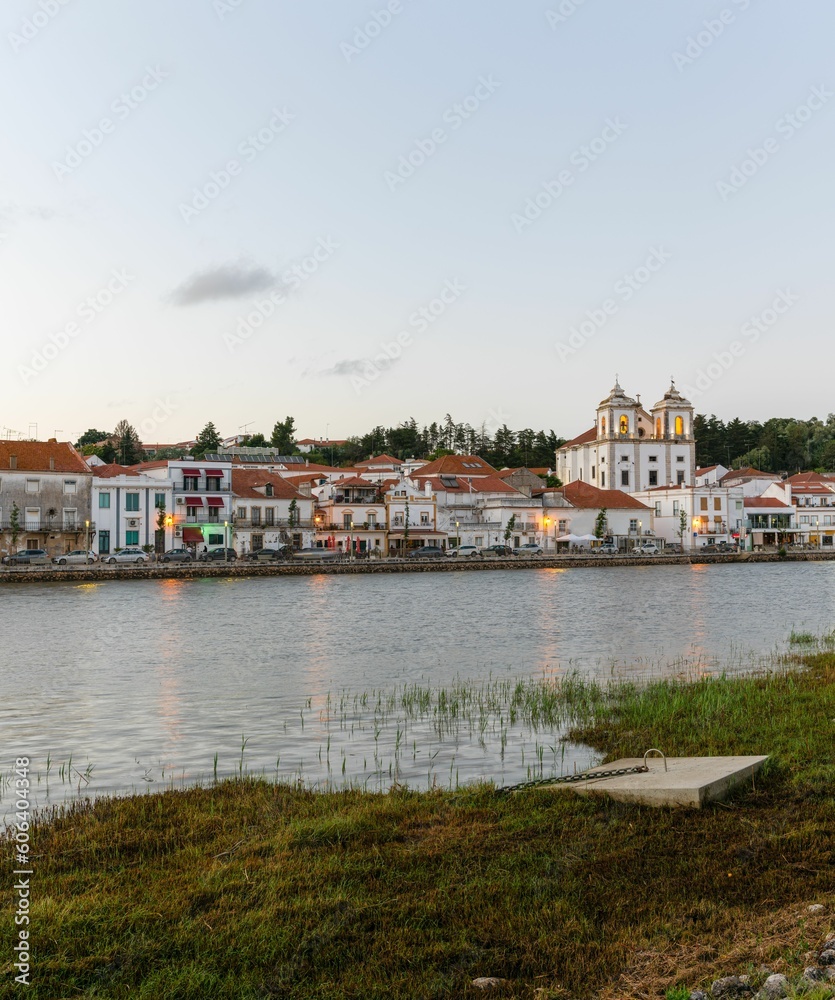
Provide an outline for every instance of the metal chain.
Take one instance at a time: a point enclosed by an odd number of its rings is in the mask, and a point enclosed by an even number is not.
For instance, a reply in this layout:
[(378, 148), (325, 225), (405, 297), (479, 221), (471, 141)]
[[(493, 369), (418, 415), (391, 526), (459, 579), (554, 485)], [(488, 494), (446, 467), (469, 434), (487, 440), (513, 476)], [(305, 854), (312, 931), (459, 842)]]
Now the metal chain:
[(645, 764), (632, 767), (599, 771), (589, 771), (563, 776), (534, 779), (499, 788), (497, 791), (504, 794), (543, 786), (613, 777), (631, 774), (645, 773), (650, 770)]

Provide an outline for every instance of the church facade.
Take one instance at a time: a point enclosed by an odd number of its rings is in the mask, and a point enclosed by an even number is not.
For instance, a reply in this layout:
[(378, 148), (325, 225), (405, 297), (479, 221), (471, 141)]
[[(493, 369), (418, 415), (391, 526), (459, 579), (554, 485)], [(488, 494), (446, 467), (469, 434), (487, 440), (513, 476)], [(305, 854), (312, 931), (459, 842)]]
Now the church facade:
[(564, 484), (581, 480), (602, 489), (616, 489), (628, 493), (669, 485), (693, 485), (695, 468), (694, 406), (676, 390), (674, 381), (661, 400), (648, 410), (639, 400), (627, 396), (617, 380), (612, 390), (598, 405), (594, 427), (558, 448), (556, 455), (556, 474)]

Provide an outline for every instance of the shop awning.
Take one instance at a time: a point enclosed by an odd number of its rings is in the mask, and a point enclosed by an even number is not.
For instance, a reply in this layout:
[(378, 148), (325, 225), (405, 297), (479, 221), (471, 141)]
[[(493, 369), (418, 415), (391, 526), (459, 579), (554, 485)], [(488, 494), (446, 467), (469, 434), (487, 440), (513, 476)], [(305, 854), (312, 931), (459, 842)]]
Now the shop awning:
[(200, 477), (201, 473), (199, 469), (183, 469), (183, 477)]
[(224, 499), (221, 497), (217, 497), (211, 496), (207, 498), (207, 503), (209, 507), (224, 507)]
[(191, 527), (184, 527), (183, 532), (183, 542), (192, 542), (203, 543), (203, 536), (202, 532), (199, 528)]
[(186, 497), (186, 506), (203, 506), (203, 499), (200, 497)]
[(222, 478), (224, 474), (222, 470), (208, 469), (205, 473), (206, 477)]

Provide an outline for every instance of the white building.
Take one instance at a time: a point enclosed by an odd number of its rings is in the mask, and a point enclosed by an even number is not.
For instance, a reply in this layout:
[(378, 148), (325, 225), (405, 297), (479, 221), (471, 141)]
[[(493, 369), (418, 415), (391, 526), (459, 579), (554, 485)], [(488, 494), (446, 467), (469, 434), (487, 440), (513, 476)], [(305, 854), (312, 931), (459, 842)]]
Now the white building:
[(173, 533), (173, 547), (188, 547), (197, 554), (204, 548), (229, 545), (233, 513), (233, 502), (231, 482), (232, 462), (212, 459), (207, 460), (183, 459), (142, 463), (133, 469), (161, 482), (168, 482), (172, 489), (171, 513)]
[(259, 469), (232, 468), (233, 515), (231, 544), (239, 555), (265, 548), (277, 548), (286, 544), (298, 549), (311, 546), (315, 530), (312, 496), (301, 493), (288, 481), (278, 474)]
[(627, 550), (655, 537), (653, 510), (633, 495), (617, 490), (603, 490), (578, 480), (565, 486), (560, 492), (567, 506), (556, 505), (555, 498), (548, 500), (546, 495), (545, 517), (547, 540), (543, 547), (550, 552), (565, 546), (557, 541), (568, 535), (580, 536), (595, 535), (600, 512), (604, 512), (604, 537), (622, 549)]
[(92, 497), (93, 513), (96, 526), (95, 545), (98, 555), (104, 557), (126, 547), (141, 547), (149, 551), (162, 552), (174, 546), (173, 501), (173, 483), (168, 480), (140, 473), (136, 469), (113, 465), (95, 467), (92, 482)]
[(663, 398), (647, 411), (639, 401), (626, 396), (617, 380), (612, 391), (598, 406), (594, 426), (556, 451), (556, 474), (564, 484), (580, 480), (602, 489), (615, 489), (630, 493), (668, 484), (692, 484), (695, 465), (695, 442), (693, 434), (694, 407), (678, 391), (673, 383)]
[(700, 486), (677, 485), (660, 487), (638, 492), (634, 495), (653, 510), (656, 535), (667, 543), (682, 544), (685, 551), (696, 549), (708, 544), (744, 542), (746, 518), (742, 486), (724, 487), (714, 483)]

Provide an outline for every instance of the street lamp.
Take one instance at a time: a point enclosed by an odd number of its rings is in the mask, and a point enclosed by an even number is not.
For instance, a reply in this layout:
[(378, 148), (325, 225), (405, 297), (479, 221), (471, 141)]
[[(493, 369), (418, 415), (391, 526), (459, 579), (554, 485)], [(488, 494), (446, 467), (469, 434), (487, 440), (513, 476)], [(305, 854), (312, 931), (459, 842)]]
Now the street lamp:
[(85, 558), (89, 558), (90, 540), (90, 521), (86, 519), (85, 524), (85, 550), (87, 554)]
[(460, 544), (461, 544), (460, 540), (459, 529), (459, 521), (455, 521), (456, 531), (456, 547), (460, 548)]
[(228, 539), (227, 537), (228, 521), (224, 521), (224, 562), (228, 564)]
[(354, 523), (351, 519), (350, 526), (350, 533), (349, 542), (350, 548), (351, 558), (353, 561), (354, 555), (354, 537), (353, 539), (354, 531)]
[(543, 520), (543, 538), (544, 546), (547, 550), (548, 531), (550, 522), (550, 517), (545, 516)]

